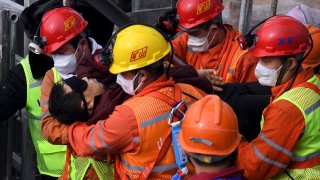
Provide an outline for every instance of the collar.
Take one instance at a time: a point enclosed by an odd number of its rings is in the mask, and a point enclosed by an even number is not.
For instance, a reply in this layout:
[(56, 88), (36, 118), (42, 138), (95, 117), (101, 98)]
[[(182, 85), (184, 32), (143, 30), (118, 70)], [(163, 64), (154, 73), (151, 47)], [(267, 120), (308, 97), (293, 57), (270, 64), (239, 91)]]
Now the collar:
[(133, 97), (144, 96), (152, 92), (157, 91), (163, 88), (168, 87), (173, 87), (175, 83), (171, 77), (168, 80), (167, 78), (165, 72), (164, 74), (154, 81), (145, 87)]
[[(304, 70), (299, 73), (298, 74), (295, 80), (295, 81), (290, 89), (291, 89), (304, 82), (313, 77), (314, 73), (313, 74), (313, 69), (308, 69), (310, 70)], [(289, 85), (292, 79), (291, 77), (291, 79), (284, 83), (274, 87), (271, 89), (272, 93), (271, 102), (273, 101), (280, 96)]]

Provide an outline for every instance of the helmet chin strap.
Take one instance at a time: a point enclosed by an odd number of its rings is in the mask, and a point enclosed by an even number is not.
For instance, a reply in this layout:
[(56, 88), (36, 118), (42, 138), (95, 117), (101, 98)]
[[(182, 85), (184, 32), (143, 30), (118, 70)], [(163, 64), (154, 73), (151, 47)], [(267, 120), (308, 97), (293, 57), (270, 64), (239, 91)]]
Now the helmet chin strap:
[(282, 66), (280, 70), (280, 72), (276, 82), (276, 85), (274, 86), (276, 86), (280, 85), (283, 79), (284, 74), (285, 75), (287, 68), (287, 61), (288, 63), (287, 59), (284, 64)]

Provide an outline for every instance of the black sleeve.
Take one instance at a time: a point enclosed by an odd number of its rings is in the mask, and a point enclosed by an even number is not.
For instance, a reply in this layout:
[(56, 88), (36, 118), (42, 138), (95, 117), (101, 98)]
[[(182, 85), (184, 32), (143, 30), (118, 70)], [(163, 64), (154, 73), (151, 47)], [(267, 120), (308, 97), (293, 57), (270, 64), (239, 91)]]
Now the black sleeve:
[(19, 65), (14, 66), (9, 72), (6, 78), (1, 82), (0, 87), (0, 121), (4, 121), (6, 120), (11, 116), (18, 110), (25, 107), (26, 105), (26, 81), (25, 74), (24, 72), (21, 64), (17, 64)]
[(235, 112), (237, 116), (238, 120), (239, 131), (246, 139), (250, 141), (255, 138), (256, 138), (260, 131), (260, 122), (263, 110), (269, 104), (271, 95), (271, 88), (269, 87), (260, 85), (259, 82), (252, 82), (248, 83), (240, 83), (224, 84), (222, 92), (216, 92), (217, 95), (231, 106)]

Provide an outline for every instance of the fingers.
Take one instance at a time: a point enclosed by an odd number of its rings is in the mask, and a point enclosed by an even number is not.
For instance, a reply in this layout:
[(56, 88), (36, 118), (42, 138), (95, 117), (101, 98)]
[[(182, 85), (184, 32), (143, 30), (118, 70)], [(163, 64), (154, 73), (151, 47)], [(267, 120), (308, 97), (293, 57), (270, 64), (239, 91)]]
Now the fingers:
[(212, 86), (214, 91), (220, 92), (223, 91), (223, 88), (216, 86), (212, 85), (214, 86)]
[(84, 77), (81, 79), (85, 81), (88, 82), (88, 78), (87, 77)]
[(211, 84), (214, 85), (224, 85), (223, 78), (218, 76), (211, 76), (210, 79)]

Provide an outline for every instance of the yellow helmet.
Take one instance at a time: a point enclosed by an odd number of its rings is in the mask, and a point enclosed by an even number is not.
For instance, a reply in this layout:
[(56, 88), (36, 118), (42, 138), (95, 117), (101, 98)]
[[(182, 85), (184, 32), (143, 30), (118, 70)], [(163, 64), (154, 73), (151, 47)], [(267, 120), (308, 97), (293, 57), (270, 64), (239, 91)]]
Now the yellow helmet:
[(137, 69), (147, 66), (156, 62), (160, 60), (164, 57), (169, 53), (171, 49), (170, 45), (163, 36), (162, 34), (155, 29), (151, 27), (143, 25), (133, 25), (124, 29), (117, 34), (115, 42), (113, 49), (113, 61), (109, 70), (111, 73), (116, 74)]

